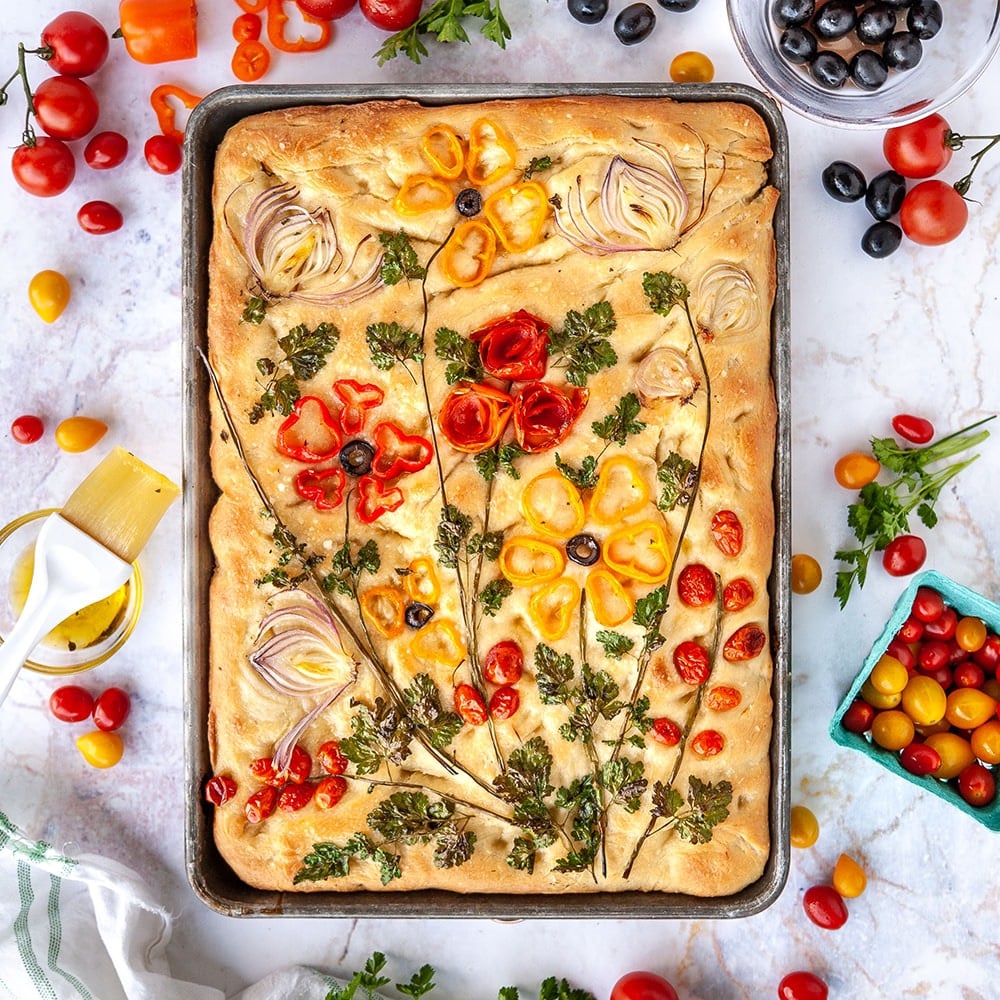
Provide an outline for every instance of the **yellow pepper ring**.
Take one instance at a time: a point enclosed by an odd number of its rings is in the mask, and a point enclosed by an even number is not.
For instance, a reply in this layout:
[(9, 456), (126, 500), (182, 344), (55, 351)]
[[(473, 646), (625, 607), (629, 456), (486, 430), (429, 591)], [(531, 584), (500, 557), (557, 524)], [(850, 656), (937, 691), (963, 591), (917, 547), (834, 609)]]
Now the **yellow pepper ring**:
[(513, 184), (494, 193), (484, 203), (483, 212), (495, 231), (502, 246), (509, 252), (523, 252), (538, 244), (549, 212), (549, 203), (546, 191), (537, 181), (527, 181)]
[(470, 133), (466, 170), (469, 180), (475, 185), (488, 185), (498, 180), (515, 166), (515, 149), (513, 141), (507, 134), (502, 127), (490, 119), (482, 118), (473, 123)]
[(632, 524), (628, 524), (612, 532), (605, 540), (603, 550), (604, 561), (611, 570), (621, 575), (644, 583), (655, 584), (663, 582), (669, 575), (672, 563), (672, 557), (663, 527), (655, 521), (646, 520)]
[(453, 195), (449, 186), (436, 177), (423, 174), (415, 174), (407, 177), (394, 200), (394, 208), (399, 215), (412, 216), (441, 210), (450, 206), (453, 200)]
[(381, 635), (387, 638), (395, 638), (402, 634), (405, 627), (405, 598), (401, 590), (392, 586), (377, 586), (360, 593), (360, 605), (365, 616)]
[(594, 521), (603, 526), (619, 523), (642, 509), (650, 499), (649, 489), (637, 463), (630, 456), (618, 454), (602, 462), (596, 486), (590, 500), (590, 514)]
[(455, 623), (446, 618), (436, 618), (423, 627), (408, 646), (407, 653), (420, 665), (441, 666), (451, 671), (460, 665), (467, 653), (467, 647)]
[(455, 131), (448, 126), (442, 124), (431, 127), (421, 138), (421, 150), (435, 174), (449, 180), (455, 180), (462, 174), (465, 164), (465, 149), (462, 141)]
[(636, 603), (617, 577), (605, 567), (597, 566), (590, 571), (585, 582), (585, 592), (591, 607), (594, 617), (599, 624), (606, 627), (613, 627), (621, 624), (633, 616)]
[(430, 557), (417, 557), (408, 565), (408, 571), (403, 578), (404, 585), (407, 595), (411, 601), (417, 601), (432, 605), (438, 601), (441, 592), (440, 583), (434, 562)]
[(522, 513), (532, 529), (542, 534), (566, 540), (581, 531), (585, 523), (586, 516), (582, 498), (576, 487), (557, 470), (553, 469), (534, 478), (524, 488), (521, 498)]
[(580, 586), (570, 577), (559, 577), (536, 590), (528, 601), (528, 610), (531, 617), (543, 639), (550, 642), (562, 639), (569, 630), (573, 614), (579, 602), (580, 594)]
[(548, 583), (560, 577), (565, 568), (566, 560), (564, 551), (559, 547), (547, 541), (527, 536), (519, 536), (507, 540), (502, 546), (498, 561), (499, 568), (504, 577), (513, 584), (523, 586)]
[(496, 236), (492, 228), (483, 221), (472, 219), (458, 226), (440, 252), (438, 259), (442, 271), (446, 278), (458, 287), (472, 287), (482, 282), (490, 272), (496, 253)]

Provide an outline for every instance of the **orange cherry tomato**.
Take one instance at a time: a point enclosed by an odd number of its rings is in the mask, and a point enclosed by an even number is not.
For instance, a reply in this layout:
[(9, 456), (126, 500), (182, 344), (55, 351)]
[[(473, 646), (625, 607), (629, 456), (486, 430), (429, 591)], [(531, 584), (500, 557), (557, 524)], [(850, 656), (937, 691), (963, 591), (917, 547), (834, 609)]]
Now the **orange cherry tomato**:
[(817, 590), (822, 580), (822, 570), (817, 560), (810, 555), (803, 553), (798, 553), (792, 556), (790, 565), (791, 575), (791, 588), (794, 593), (801, 594), (807, 594)]
[(57, 427), (55, 433), (55, 440), (59, 447), (68, 452), (74, 453), (86, 451), (98, 443), (107, 431), (107, 426), (104, 422), (94, 418), (83, 416), (75, 416), (63, 420)]
[(696, 51), (685, 51), (674, 57), (670, 64), (669, 73), (672, 81), (679, 83), (704, 83), (711, 82), (714, 77), (714, 65), (706, 54)]
[(96, 768), (103, 769), (115, 766), (120, 760), (123, 754), (124, 745), (121, 736), (117, 733), (97, 730), (79, 737), (76, 741), (76, 746), (88, 764)]
[(857, 490), (870, 483), (878, 476), (881, 467), (879, 462), (872, 455), (859, 452), (852, 452), (843, 456), (835, 463), (834, 474), (839, 485), (846, 489)]
[(46, 269), (36, 274), (29, 283), (28, 292), (29, 300), (36, 313), (47, 323), (53, 323), (62, 313), (70, 301), (71, 291), (69, 282), (63, 274), (54, 270)]
[(819, 826), (817, 818), (807, 806), (797, 805), (792, 807), (790, 815), (790, 841), (792, 846), (802, 849), (807, 848), (816, 843), (819, 835)]

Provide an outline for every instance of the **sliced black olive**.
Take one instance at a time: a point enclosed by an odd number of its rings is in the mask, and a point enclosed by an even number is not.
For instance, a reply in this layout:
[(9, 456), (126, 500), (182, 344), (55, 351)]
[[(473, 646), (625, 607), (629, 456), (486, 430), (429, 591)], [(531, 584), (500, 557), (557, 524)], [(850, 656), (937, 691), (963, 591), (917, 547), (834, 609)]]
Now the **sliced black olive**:
[(341, 466), (346, 474), (356, 477), (360, 477), (370, 473), (376, 449), (367, 441), (362, 439), (356, 439), (346, 443), (341, 449), (338, 456)]
[(888, 69), (882, 57), (870, 50), (860, 50), (852, 58), (850, 64), (851, 78), (858, 87), (868, 91), (878, 90), (886, 81), (888, 77)]
[(883, 221), (888, 219), (899, 212), (906, 193), (906, 183), (904, 177), (895, 171), (890, 169), (875, 176), (869, 183), (865, 198), (865, 204), (871, 215), (878, 221)]
[(614, 32), (619, 41), (625, 45), (634, 45), (644, 40), (652, 31), (655, 25), (656, 15), (648, 4), (639, 2), (631, 4), (620, 11), (614, 22)]
[(906, 19), (907, 29), (922, 40), (927, 40), (935, 36), (941, 29), (943, 22), (943, 14), (941, 6), (936, 0), (917, 0), (909, 10)]
[(586, 533), (581, 533), (570, 538), (566, 543), (565, 547), (568, 559), (582, 566), (590, 566), (597, 562), (600, 557), (600, 546), (594, 536)]
[(867, 183), (861, 170), (853, 164), (846, 161), (834, 161), (825, 168), (822, 174), (823, 187), (830, 196), (841, 202), (855, 202), (864, 197), (867, 187)]
[(855, 30), (858, 40), (867, 45), (878, 45), (883, 43), (896, 31), (896, 13), (884, 3), (875, 3), (860, 12)]
[(482, 197), (477, 189), (471, 188), (465, 188), (456, 197), (455, 205), (458, 212), (465, 217), (472, 217), (478, 214), (482, 208)]
[(901, 243), (903, 234), (899, 226), (892, 222), (883, 220), (872, 224), (863, 235), (861, 245), (865, 253), (874, 258), (885, 258), (897, 250)]
[(804, 25), (812, 18), (815, 8), (814, 0), (774, 0), (771, 7), (772, 19), (777, 26), (784, 28)]
[(834, 40), (845, 36), (856, 26), (857, 18), (854, 5), (844, 0), (829, 0), (817, 10), (812, 23), (813, 29), (818, 36), (827, 40)]
[(699, 0), (657, 0), (660, 6), (669, 11), (676, 13), (683, 13), (691, 10), (698, 4)]
[(889, 68), (901, 70), (908, 70), (913, 68), (920, 62), (922, 55), (922, 43), (916, 35), (910, 32), (896, 32), (884, 44), (882, 53), (884, 61)]
[(849, 75), (849, 68), (847, 63), (838, 53), (830, 51), (821, 51), (810, 65), (810, 73), (815, 81), (827, 89), (837, 89), (843, 86)]
[(790, 62), (794, 64), (802, 64), (811, 62), (816, 56), (818, 51), (818, 44), (816, 38), (808, 29), (797, 26), (792, 26), (785, 29), (779, 37), (779, 51)]
[(433, 607), (421, 602), (412, 602), (405, 607), (404, 619), (407, 626), (414, 629), (419, 629), (428, 623), (435, 613)]
[(609, 5), (608, 0), (567, 0), (568, 11), (573, 18), (584, 24), (597, 24), (607, 15)]

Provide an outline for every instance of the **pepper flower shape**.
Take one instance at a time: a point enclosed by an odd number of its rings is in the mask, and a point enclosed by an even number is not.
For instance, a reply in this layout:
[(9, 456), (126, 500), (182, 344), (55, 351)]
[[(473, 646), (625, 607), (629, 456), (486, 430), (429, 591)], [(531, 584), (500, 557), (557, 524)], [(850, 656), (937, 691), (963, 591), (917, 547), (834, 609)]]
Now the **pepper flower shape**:
[(443, 435), (456, 450), (477, 454), (499, 444), (508, 425), (512, 425), (515, 442), (524, 452), (535, 453), (549, 450), (564, 440), (589, 401), (589, 391), (582, 387), (560, 387), (541, 380), (547, 369), (549, 324), (524, 309), (491, 321), (468, 338), (478, 347), (479, 362), (486, 376), (506, 382), (506, 388), (500, 388), (485, 380), (459, 382), (447, 395), (440, 408), (438, 422)]
[(490, 274), (499, 246), (508, 253), (521, 253), (539, 244), (549, 212), (549, 195), (540, 182), (522, 179), (498, 188), (498, 184), (516, 171), (517, 151), (511, 136), (493, 119), (483, 118), (474, 121), (466, 141), (446, 124), (435, 125), (421, 136), (420, 150), (430, 172), (413, 174), (405, 179), (394, 200), (395, 212), (405, 217), (455, 209), (462, 217), (438, 255), (438, 264), (445, 277), (457, 287), (475, 287)]
[(587, 498), (555, 468), (528, 481), (521, 496), (521, 510), (530, 532), (510, 536), (503, 544), (498, 561), (501, 574), (514, 586), (534, 588), (528, 602), (528, 614), (544, 641), (560, 640), (568, 633), (581, 598), (581, 587), (570, 563), (587, 570), (582, 589), (595, 620), (604, 627), (614, 627), (630, 619), (635, 609), (635, 585), (655, 586), (667, 580), (672, 566), (672, 551), (662, 518), (651, 506), (652, 495), (639, 466), (631, 457), (620, 453), (602, 462), (596, 484)]
[(409, 433), (390, 420), (381, 420), (366, 434), (369, 412), (382, 405), (384, 393), (380, 386), (342, 378), (333, 384), (333, 391), (340, 405), (335, 415), (323, 399), (314, 395), (302, 396), (295, 402), (292, 412), (281, 424), (277, 432), (276, 447), (279, 452), (308, 466), (294, 475), (293, 484), (296, 494), (320, 511), (334, 510), (344, 503), (349, 478), (356, 480), (352, 493), (356, 496), (355, 513), (367, 525), (402, 506), (406, 497), (399, 483), (402, 478), (427, 466), (433, 456), (433, 447), (425, 437)]

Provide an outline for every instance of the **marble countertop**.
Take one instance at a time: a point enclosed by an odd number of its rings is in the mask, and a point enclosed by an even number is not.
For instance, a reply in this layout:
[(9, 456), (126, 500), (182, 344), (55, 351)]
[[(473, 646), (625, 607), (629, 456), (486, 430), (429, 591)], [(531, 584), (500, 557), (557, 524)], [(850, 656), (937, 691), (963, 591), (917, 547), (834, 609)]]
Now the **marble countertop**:
[[(882, 169), (881, 135), (824, 128), (788, 113), (791, 171), (792, 550), (815, 554), (826, 573), (821, 590), (792, 600), (792, 800), (811, 807), (822, 827), (818, 843), (793, 852), (787, 885), (772, 907), (739, 920), (524, 921), (229, 918), (206, 908), (188, 885), (184, 862), (184, 755), (180, 504), (172, 509), (142, 556), (147, 604), (135, 636), (92, 680), (126, 687), (135, 698), (124, 761), (108, 772), (89, 769), (45, 707), (53, 680), (23, 671), (3, 707), (0, 807), (33, 836), (114, 857), (142, 872), (177, 916), (169, 952), (175, 976), (233, 992), (286, 963), (353, 971), (377, 948), (405, 975), (427, 960), (436, 966), (442, 997), (489, 1000), (507, 983), (534, 989), (545, 975), (565, 976), (602, 999), (624, 971), (646, 967), (669, 977), (685, 1000), (763, 1000), (791, 969), (811, 968), (829, 981), (832, 997), (984, 1000), (997, 995), (1000, 839), (968, 816), (833, 743), (826, 731), (832, 715), (905, 583), (873, 570), (865, 590), (841, 612), (833, 595), (834, 552), (848, 541), (845, 494), (831, 477), (835, 458), (889, 432), (892, 414), (915, 411), (949, 431), (996, 412), (1000, 398), (1000, 262), (1000, 157), (985, 162), (976, 177), (969, 227), (958, 241), (937, 249), (906, 245), (886, 261), (870, 261), (858, 247), (867, 220), (863, 207), (838, 205), (821, 191), (819, 173), (831, 159), (851, 159), (871, 175)], [(142, 160), (142, 142), (156, 130), (147, 95), (158, 83), (175, 83), (201, 95), (230, 82), (231, 23), (238, 9), (230, 0), (201, 0), (199, 58), (188, 62), (141, 67), (116, 44), (108, 63), (93, 80), (102, 106), (100, 127), (120, 130), (133, 145), (126, 165), (103, 173), (82, 167), (70, 192), (53, 199), (32, 199), (0, 170), (0, 312), (5, 318), (0, 386), (0, 524), (32, 509), (59, 504), (112, 443), (135, 450), (175, 478), (182, 469), (181, 256), (181, 177), (155, 175)], [(731, 41), (722, 0), (706, 0), (685, 16), (662, 13), (653, 37), (630, 49), (615, 41), (610, 22), (585, 28), (568, 18), (563, 0), (503, 0), (515, 36), (504, 53), (480, 39), (414, 65), (401, 58), (379, 69), (372, 57), (381, 36), (356, 13), (336, 25), (335, 44), (317, 55), (278, 55), (266, 82), (664, 82), (671, 56), (685, 49), (702, 49), (715, 61), (717, 81), (753, 82)], [(927, 564), (997, 600), (1000, 596), (999, 446), (994, 439), (941, 497)], [(841, 851), (862, 861), (870, 880), (841, 931), (823, 931), (806, 920), (800, 901), (805, 888), (828, 879)], [(1000, 62), (947, 114), (955, 130), (971, 134), (999, 130)], [(4, 11), (0, 48), (12, 71), (18, 41), (33, 44), (41, 27), (64, 6), (57, 0), (38, 0)], [(72, 303), (57, 323), (45, 325), (28, 306), (30, 276), (45, 268), (61, 269), (73, 283)], [(111, 429), (94, 453), (73, 456), (57, 449), (50, 429), (76, 412), (102, 418)], [(78, 205), (97, 197), (118, 203), (127, 220), (120, 233), (88, 237), (74, 221)], [(26, 411), (43, 416), (51, 433), (32, 447), (17, 445), (8, 433), (11, 419)], [(14, 90), (0, 117), (5, 146), (14, 148), (24, 127), (22, 97)], [(79, 0), (111, 30), (118, 21), (114, 0)], [(968, 154), (958, 153), (948, 175), (960, 176)]]

